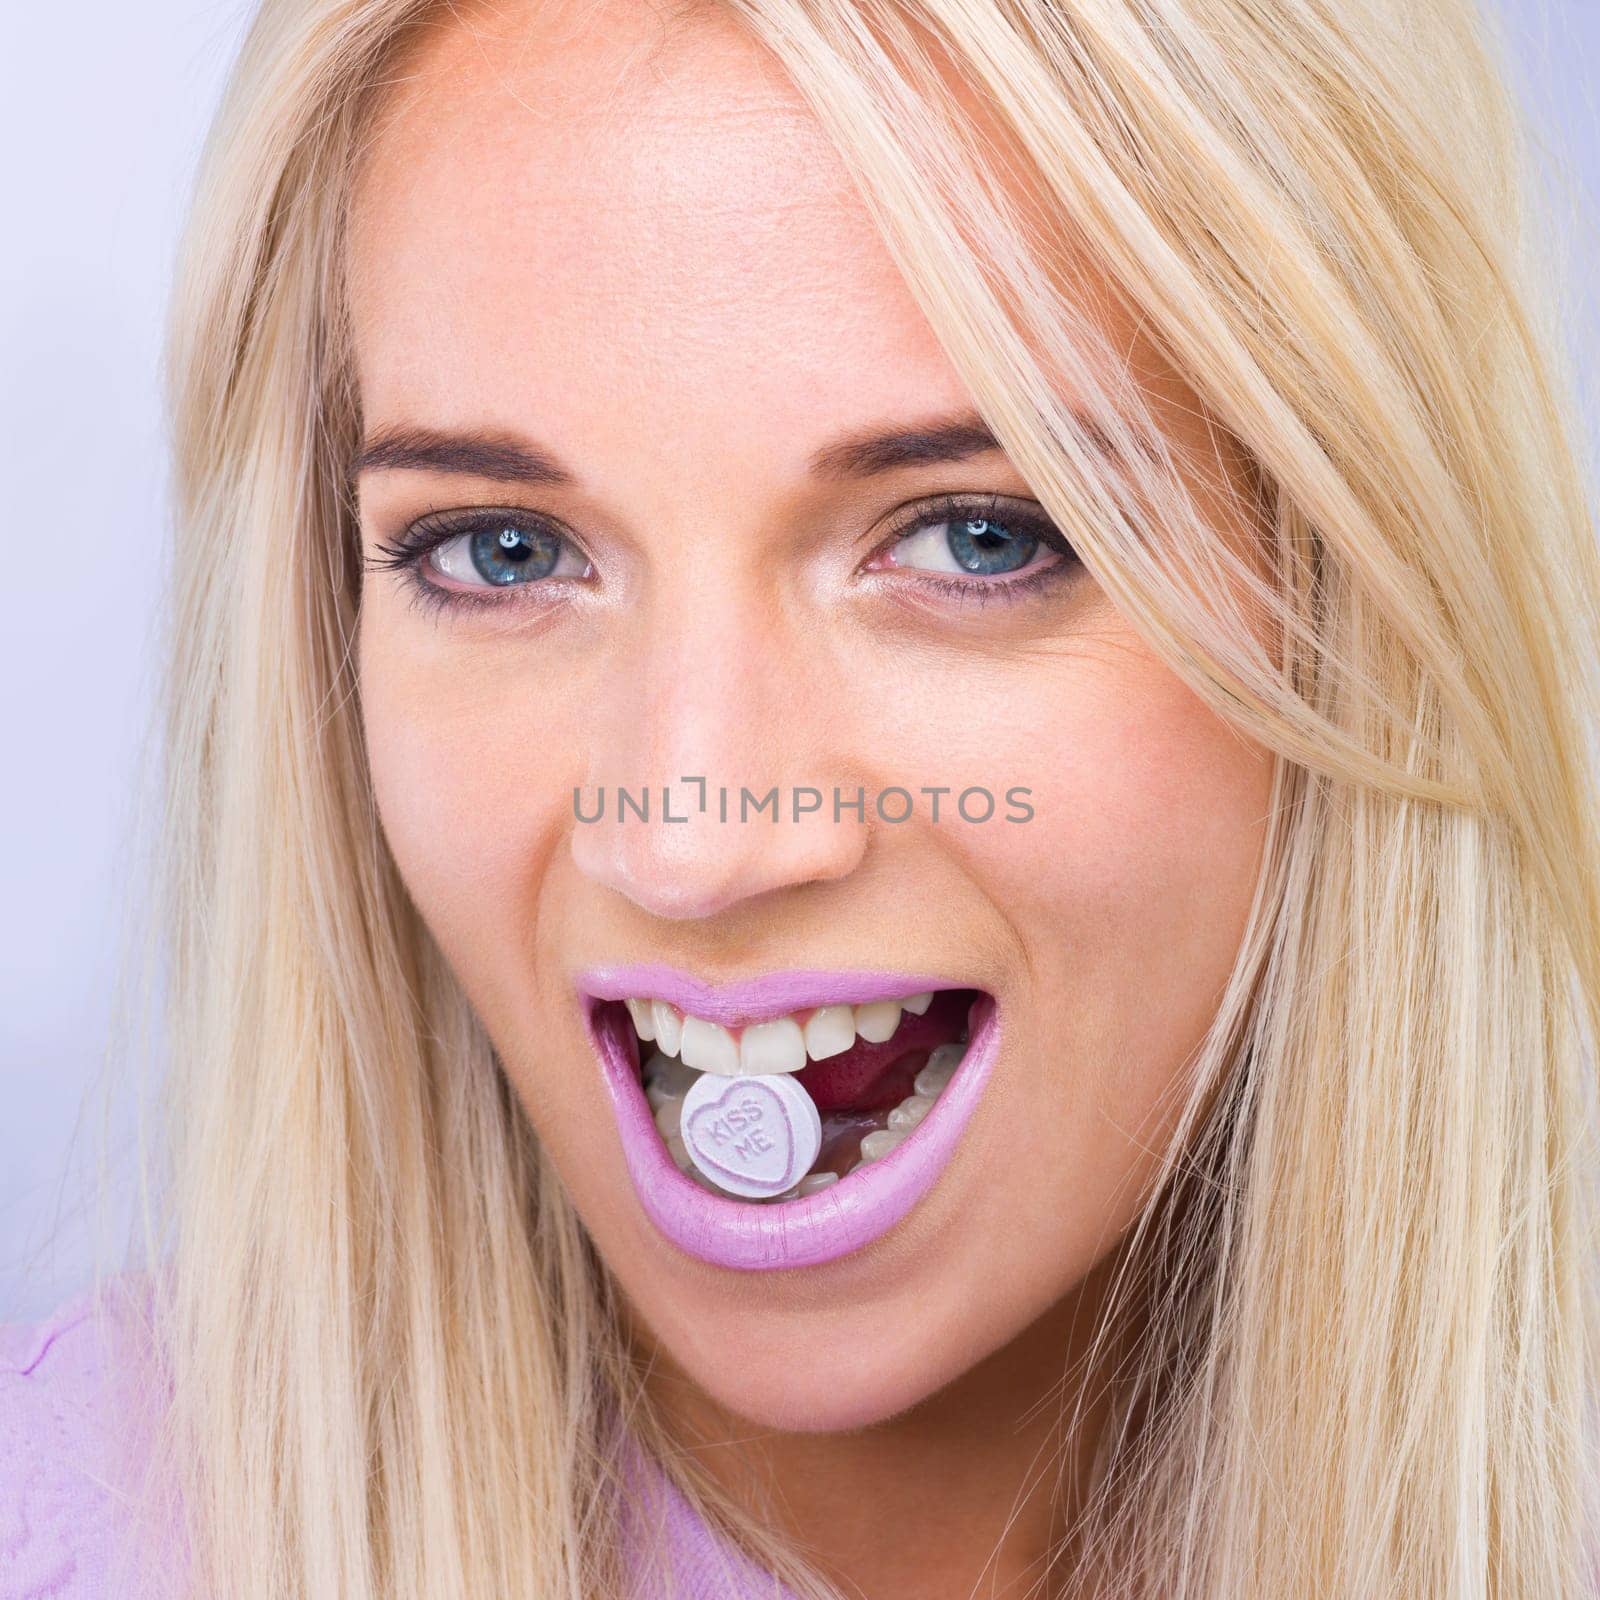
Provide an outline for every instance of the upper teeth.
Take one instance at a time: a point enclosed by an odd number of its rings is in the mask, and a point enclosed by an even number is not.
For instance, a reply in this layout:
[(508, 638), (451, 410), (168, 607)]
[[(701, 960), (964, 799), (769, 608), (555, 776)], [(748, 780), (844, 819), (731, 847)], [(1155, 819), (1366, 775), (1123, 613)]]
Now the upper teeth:
[(685, 1066), (723, 1076), (759, 1075), (800, 1071), (809, 1060), (822, 1060), (850, 1049), (858, 1036), (872, 1043), (884, 1042), (894, 1035), (903, 1011), (922, 1016), (932, 1002), (932, 991), (895, 999), (878, 1000), (855, 1005), (826, 1005), (734, 1029), (680, 1011), (662, 1000), (631, 997), (624, 1002), (642, 1041), (655, 1041), (664, 1054), (678, 1057)]

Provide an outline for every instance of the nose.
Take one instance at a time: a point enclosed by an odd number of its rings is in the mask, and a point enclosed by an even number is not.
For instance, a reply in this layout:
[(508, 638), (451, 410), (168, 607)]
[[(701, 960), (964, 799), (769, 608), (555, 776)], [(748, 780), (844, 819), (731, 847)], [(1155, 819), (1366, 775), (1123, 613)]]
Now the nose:
[(711, 773), (685, 774), (693, 781), (649, 785), (597, 785), (575, 800), (574, 860), (586, 877), (621, 894), (652, 916), (674, 920), (703, 919), (726, 913), (742, 903), (783, 888), (845, 877), (860, 856), (866, 828), (855, 820), (857, 790), (842, 794), (844, 820), (833, 821), (835, 791), (830, 785), (722, 785)]
[(676, 623), (650, 622), (632, 632), (623, 660), (613, 661), (607, 680), (617, 688), (594, 713), (586, 781), (573, 795), (572, 854), (579, 871), (656, 917), (679, 920), (714, 917), (778, 890), (841, 879), (858, 864), (866, 847), (872, 799), (847, 747), (849, 718), (821, 663), (808, 663), (805, 642), (763, 614), (716, 618), (702, 606), (676, 609)]

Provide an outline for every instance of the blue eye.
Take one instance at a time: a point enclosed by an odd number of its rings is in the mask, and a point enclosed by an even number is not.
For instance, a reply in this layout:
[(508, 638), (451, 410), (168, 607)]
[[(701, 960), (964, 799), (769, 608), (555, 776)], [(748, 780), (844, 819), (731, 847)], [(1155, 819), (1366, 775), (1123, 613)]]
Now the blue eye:
[[(506, 526), (496, 530), (478, 531), (464, 537), (465, 553), (475, 574), (491, 584), (505, 585), (528, 581), (548, 575), (556, 567), (561, 547), (561, 540), (549, 534)], [(450, 556), (460, 556), (450, 545), (439, 551), (438, 566), (449, 573)]]
[(931, 521), (909, 533), (895, 545), (892, 556), (894, 565), (918, 570), (983, 577), (1002, 576), (1025, 568), (1038, 552), (1042, 542), (1037, 534), (995, 517), (955, 515)]
[(505, 587), (525, 584), (553, 576), (585, 576), (589, 564), (563, 536), (534, 524), (506, 521), (495, 522), (446, 539), (436, 546), (428, 558), (435, 570), (463, 585)]

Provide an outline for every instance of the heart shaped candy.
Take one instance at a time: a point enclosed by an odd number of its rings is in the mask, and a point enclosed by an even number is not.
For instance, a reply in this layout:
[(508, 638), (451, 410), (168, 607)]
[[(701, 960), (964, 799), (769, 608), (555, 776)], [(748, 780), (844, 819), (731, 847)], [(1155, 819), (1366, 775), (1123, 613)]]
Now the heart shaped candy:
[(821, 1118), (815, 1104), (790, 1074), (780, 1073), (729, 1078), (706, 1072), (688, 1089), (682, 1105), (681, 1136), (694, 1165), (721, 1189), (748, 1198), (766, 1198), (792, 1187), (809, 1170), (821, 1146)]

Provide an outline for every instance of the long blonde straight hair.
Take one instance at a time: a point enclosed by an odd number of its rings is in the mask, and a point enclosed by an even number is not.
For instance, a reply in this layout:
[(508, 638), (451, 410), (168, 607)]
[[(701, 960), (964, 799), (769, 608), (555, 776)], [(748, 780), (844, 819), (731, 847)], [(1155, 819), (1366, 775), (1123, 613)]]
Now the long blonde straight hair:
[[(1221, 715), (1277, 753), (1275, 800), (1255, 908), (1158, 1185), (1124, 1251), (1101, 1345), (1118, 1358), (1064, 1377), (1060, 1405), (1107, 1384), (1114, 1416), (1075, 1503), (1072, 1555), (1108, 1595), (1220, 1600), (1387, 1596), (1568, 1600), (1593, 1579), (1590, 1404), (1596, 1372), (1593, 1044), (1600, 1027), (1600, 833), (1596, 823), (1600, 566), (1545, 256), (1554, 238), (1529, 200), (1525, 143), (1483, 23), (1462, 0), (711, 0), (770, 50), (834, 138), (938, 338), (1021, 473), (1152, 648)], [(385, 85), (428, 27), (471, 24), (428, 0), (264, 0), (211, 137), (182, 261), (170, 350), (177, 532), (165, 720), (165, 1076), (147, 1241), (175, 1392), (162, 1457), (180, 1484), (197, 1593), (239, 1600), (583, 1600), (619, 1590), (620, 1420), (704, 1514), (803, 1594), (830, 1593), (769, 1530), (722, 1499), (664, 1435), (617, 1334), (607, 1279), (386, 853), (368, 788), (351, 647), (359, 616), (359, 544), (341, 473), (361, 426), (349, 368), (341, 248), (346, 205)], [(1098, 273), (1251, 464), (1256, 560), (1224, 550), (1090, 314), (1074, 262)]]

